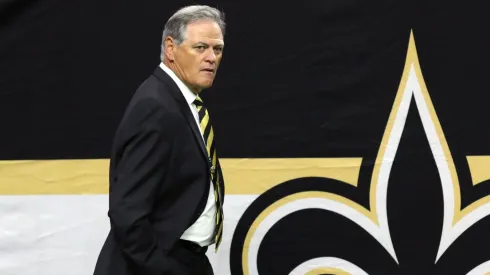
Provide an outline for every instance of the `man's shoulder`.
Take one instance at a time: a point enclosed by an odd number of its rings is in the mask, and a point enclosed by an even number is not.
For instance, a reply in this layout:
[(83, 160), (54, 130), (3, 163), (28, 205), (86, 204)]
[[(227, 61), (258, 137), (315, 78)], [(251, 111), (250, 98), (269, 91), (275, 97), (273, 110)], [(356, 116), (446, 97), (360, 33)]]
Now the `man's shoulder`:
[(171, 89), (174, 89), (171, 84), (161, 80), (161, 79), (154, 74), (151, 74), (138, 86), (130, 101), (128, 105), (128, 109), (138, 108), (139, 107), (144, 106), (147, 108), (163, 108), (169, 111), (175, 111), (176, 101), (172, 95)]
[(149, 75), (139, 86), (136, 90), (134, 99), (145, 98), (152, 98), (156, 100), (161, 99), (159, 100), (166, 99), (170, 94), (169, 90), (172, 88), (167, 83), (161, 80), (153, 74)]
[(143, 81), (132, 96), (126, 108), (123, 120), (129, 118), (133, 118), (137, 117), (143, 119), (150, 115), (162, 115), (171, 111), (172, 111), (173, 100), (168, 91), (168, 87), (153, 76), (150, 76)]

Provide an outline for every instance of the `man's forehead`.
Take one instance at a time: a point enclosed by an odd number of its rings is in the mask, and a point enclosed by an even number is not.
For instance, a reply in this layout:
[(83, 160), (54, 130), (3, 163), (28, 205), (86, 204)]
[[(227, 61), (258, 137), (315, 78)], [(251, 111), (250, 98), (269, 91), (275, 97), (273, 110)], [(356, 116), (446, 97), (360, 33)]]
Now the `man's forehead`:
[(207, 45), (214, 46), (224, 45), (224, 41), (220, 39), (198, 39), (200, 40), (191, 41), (193, 42), (189, 41), (193, 44), (203, 44)]
[(221, 29), (217, 23), (213, 21), (196, 21), (198, 22), (194, 22), (187, 25), (186, 32), (190, 35), (209, 35), (218, 37), (222, 37), (222, 34)]
[(187, 39), (186, 39), (189, 44), (198, 44), (200, 43), (213, 46), (224, 45), (224, 41), (222, 37), (215, 37), (203, 35), (202, 36), (198, 35), (194, 36), (188, 36)]

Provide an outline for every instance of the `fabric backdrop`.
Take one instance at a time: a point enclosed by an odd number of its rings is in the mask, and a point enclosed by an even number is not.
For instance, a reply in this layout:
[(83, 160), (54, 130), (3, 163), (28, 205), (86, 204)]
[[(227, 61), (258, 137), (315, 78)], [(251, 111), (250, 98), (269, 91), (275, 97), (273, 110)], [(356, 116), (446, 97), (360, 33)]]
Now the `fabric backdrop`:
[[(484, 275), (490, 273), (490, 130), (488, 124), (490, 57), (489, 17), (483, 1), (398, 1), (313, 0), (307, 1), (198, 1), (224, 10), (227, 20), (226, 48), (215, 85), (203, 93), (212, 117), (227, 186), (224, 240), (219, 253), (208, 252), (216, 274), (250, 275), (315, 274), (418, 274)], [(132, 93), (159, 63), (161, 32), (168, 17), (180, 7), (194, 1), (168, 1), (48, 0), (38, 1), (2, 0), (0, 10), (0, 275), (92, 274), (97, 256), (109, 229), (107, 190), (108, 158), (114, 132)]]

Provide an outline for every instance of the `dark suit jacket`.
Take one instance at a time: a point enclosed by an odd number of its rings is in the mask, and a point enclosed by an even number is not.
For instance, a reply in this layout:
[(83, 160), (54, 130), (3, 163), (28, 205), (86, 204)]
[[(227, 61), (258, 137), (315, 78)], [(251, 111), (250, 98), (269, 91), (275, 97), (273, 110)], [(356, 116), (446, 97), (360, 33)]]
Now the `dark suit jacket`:
[[(197, 125), (187, 102), (176, 84), (161, 68), (157, 67), (153, 74), (139, 87), (130, 102), (116, 133), (112, 149), (110, 167), (109, 213), (111, 229), (100, 253), (95, 269), (94, 275), (149, 275), (180, 274), (177, 262), (169, 255), (169, 251), (187, 228), (193, 224), (203, 211), (206, 203), (210, 186), (210, 162)], [(222, 182), (220, 188), (223, 199), (224, 187)]]

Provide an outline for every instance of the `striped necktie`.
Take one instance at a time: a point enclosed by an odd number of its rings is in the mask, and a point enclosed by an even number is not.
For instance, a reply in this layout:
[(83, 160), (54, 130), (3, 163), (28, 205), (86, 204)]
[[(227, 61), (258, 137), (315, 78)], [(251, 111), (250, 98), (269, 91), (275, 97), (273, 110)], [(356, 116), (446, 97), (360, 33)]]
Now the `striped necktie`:
[(214, 186), (215, 192), (216, 208), (217, 206), (216, 223), (215, 240), (216, 252), (221, 242), (223, 229), (223, 220), (222, 201), (219, 190), (220, 186), (221, 176), (221, 169), (218, 158), (216, 152), (216, 148), (214, 140), (214, 134), (213, 129), (211, 125), (209, 114), (205, 106), (204, 108), (202, 99), (198, 96), (194, 102), (196, 106), (198, 111), (201, 130), (202, 131), (208, 154), (211, 164), (211, 178)]

